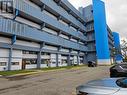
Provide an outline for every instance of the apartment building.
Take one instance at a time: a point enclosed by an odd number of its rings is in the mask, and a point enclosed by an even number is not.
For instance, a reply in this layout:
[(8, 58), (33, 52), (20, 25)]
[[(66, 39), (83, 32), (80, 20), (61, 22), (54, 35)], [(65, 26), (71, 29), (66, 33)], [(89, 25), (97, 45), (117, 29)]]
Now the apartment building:
[(77, 64), (78, 65), (87, 63), (87, 57), (88, 53), (87, 40), (86, 34), (89, 34), (86, 31), (85, 23), (85, 19), (81, 13), (77, 10), (66, 0), (12, 0), (6, 1), (4, 0), (0, 0), (0, 7), (1, 5), (0, 14), (0, 71), (7, 70), (19, 70), (23, 69), (42, 68), (50, 67), (63, 66), (68, 66)]

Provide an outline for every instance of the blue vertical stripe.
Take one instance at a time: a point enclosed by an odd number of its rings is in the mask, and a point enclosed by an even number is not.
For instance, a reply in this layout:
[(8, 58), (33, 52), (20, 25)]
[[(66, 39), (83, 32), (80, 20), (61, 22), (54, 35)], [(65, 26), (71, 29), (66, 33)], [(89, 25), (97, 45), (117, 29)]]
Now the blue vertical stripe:
[[(115, 32), (113, 32), (114, 44), (114, 45), (116, 49), (116, 50), (121, 51), (120, 44), (120, 40), (119, 33)], [(122, 59), (122, 54), (121, 56), (120, 52), (118, 52), (115, 57), (116, 62), (117, 61), (121, 61)]]
[(105, 10), (105, 6), (104, 2), (103, 2), (100, 0), (93, 0), (93, 9), (94, 23), (95, 34), (96, 44), (97, 58), (100, 59), (110, 59), (109, 45), (108, 42), (108, 34), (106, 20)]

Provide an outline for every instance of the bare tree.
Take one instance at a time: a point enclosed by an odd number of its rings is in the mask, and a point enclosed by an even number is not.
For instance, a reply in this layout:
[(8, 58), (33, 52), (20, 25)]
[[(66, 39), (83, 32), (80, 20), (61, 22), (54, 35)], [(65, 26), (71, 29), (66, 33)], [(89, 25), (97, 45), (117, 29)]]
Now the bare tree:
[(126, 61), (127, 59), (127, 40), (122, 40), (121, 43), (122, 41), (121, 46), (122, 55)]

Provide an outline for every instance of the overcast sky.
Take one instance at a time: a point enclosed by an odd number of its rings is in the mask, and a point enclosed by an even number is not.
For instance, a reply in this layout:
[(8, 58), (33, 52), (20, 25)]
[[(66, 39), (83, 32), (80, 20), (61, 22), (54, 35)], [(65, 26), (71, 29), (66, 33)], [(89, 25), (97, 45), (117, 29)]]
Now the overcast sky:
[[(107, 22), (112, 31), (119, 32), (121, 37), (124, 38), (122, 37), (126, 37), (127, 39), (127, 0), (102, 0), (105, 2), (106, 6), (106, 12), (107, 18)], [(92, 0), (67, 0), (71, 2), (78, 10), (78, 7), (90, 5), (88, 4), (91, 4)]]

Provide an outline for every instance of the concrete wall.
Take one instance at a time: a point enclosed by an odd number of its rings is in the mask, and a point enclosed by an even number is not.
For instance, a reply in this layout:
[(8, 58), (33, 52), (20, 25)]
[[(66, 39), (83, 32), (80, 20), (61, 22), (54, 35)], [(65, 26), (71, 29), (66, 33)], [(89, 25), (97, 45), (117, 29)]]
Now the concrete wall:
[[(1, 66), (0, 65), (0, 70), (4, 70), (5, 69), (2, 69), (6, 67), (6, 71), (9, 63), (11, 66), (10, 69), (13, 70), (17, 70), (22, 69), (23, 64), (23, 59), (35, 59), (39, 60), (39, 58), (42, 59), (47, 59), (51, 61), (49, 63), (51, 67), (56, 67), (57, 58), (56, 58), (58, 53), (58, 60), (59, 66), (66, 66), (70, 63), (66, 63), (62, 64), (61, 60), (65, 57), (66, 59), (64, 60), (69, 60), (67, 57), (71, 55), (70, 60), (73, 60), (73, 64), (77, 64), (78, 62), (82, 61), (85, 55), (85, 52), (89, 50), (88, 49), (86, 45), (83, 44), (88, 40), (84, 34), (86, 32), (85, 21), (85, 20), (81, 14), (66, 0), (61, 0), (61, 4), (63, 5), (58, 5), (57, 1), (55, 0), (30, 0), (32, 1), (26, 0), (14, 0), (14, 5), (13, 7), (19, 10), (18, 15), (14, 19), (15, 15), (9, 13), (5, 14), (0, 15), (0, 34), (2, 34), (0, 37), (0, 62), (4, 61), (5, 63), (6, 61), (6, 66)], [(37, 68), (37, 64), (28, 64), (27, 63), (26, 68), (27, 69)], [(23, 51), (37, 52), (34, 54), (24, 54)], [(17, 41), (12, 44), (12, 38), (15, 34), (16, 40)], [(49, 53), (49, 55), (38, 55), (40, 54), (37, 54), (42, 52)], [(40, 64), (41, 66), (39, 67), (48, 67), (47, 64)], [(44, 8), (44, 9), (39, 6), (43, 3), (45, 7)], [(9, 50), (11, 50), (12, 48), (12, 54)], [(44, 46), (42, 46), (42, 43), (44, 43)], [(15, 66), (10, 63), (14, 64), (15, 61)], [(63, 55), (61, 54), (66, 55), (66, 56), (61, 56)], [(4, 53), (5, 55), (1, 54)], [(70, 12), (68, 10), (69, 8)]]

